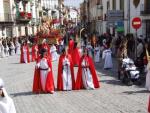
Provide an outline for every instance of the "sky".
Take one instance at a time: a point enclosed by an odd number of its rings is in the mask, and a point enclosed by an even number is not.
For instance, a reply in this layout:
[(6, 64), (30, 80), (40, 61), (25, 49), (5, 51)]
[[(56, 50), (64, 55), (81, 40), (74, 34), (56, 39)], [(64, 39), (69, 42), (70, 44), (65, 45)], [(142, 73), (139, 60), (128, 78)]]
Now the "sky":
[(66, 5), (78, 7), (80, 6), (80, 2), (81, 3), (85, 0), (64, 0), (64, 4)]

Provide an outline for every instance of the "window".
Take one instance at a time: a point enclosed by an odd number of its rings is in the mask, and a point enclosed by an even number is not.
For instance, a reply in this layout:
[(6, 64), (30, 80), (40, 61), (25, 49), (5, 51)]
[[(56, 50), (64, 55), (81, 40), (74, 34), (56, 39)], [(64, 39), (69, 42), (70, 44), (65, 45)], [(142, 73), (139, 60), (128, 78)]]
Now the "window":
[(149, 14), (150, 12), (150, 0), (145, 0), (145, 9)]
[(124, 0), (120, 0), (120, 10), (124, 10)]
[(110, 4), (108, 0), (107, 2), (107, 10), (111, 9), (110, 8)]
[(116, 10), (116, 0), (112, 0), (113, 4), (112, 2), (112, 9), (115, 10)]

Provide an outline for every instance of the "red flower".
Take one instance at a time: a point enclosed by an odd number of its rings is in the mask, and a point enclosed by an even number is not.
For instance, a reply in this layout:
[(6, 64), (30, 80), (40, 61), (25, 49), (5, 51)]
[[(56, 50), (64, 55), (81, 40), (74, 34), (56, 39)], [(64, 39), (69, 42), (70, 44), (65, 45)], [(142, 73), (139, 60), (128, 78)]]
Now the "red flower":
[(20, 12), (20, 16), (23, 17), (25, 17), (25, 12)]
[(31, 13), (27, 13), (27, 18), (30, 19), (32, 18), (32, 14)]

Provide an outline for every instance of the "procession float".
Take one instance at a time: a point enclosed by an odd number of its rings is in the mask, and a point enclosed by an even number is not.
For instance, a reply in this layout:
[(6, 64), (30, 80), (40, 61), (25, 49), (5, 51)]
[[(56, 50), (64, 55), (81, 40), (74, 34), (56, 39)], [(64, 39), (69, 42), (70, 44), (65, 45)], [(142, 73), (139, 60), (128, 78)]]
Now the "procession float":
[(62, 33), (61, 29), (58, 29), (57, 27), (57, 29), (53, 27), (56, 22), (56, 20), (46, 19), (48, 18), (43, 18), (42, 21), (42, 25), (39, 26), (36, 39), (38, 44), (40, 45), (45, 38), (47, 40), (45, 41), (49, 44), (56, 44), (57, 45), (59, 40), (62, 38)]

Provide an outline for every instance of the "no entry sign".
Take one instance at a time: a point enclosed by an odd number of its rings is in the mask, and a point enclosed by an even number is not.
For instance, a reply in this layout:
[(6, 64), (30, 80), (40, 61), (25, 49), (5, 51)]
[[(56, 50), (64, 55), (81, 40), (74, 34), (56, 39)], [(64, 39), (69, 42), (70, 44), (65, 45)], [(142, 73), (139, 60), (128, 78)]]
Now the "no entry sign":
[(140, 18), (139, 17), (135, 17), (134, 19), (133, 17), (132, 23), (132, 27), (137, 30), (138, 29), (141, 27), (142, 22)]

